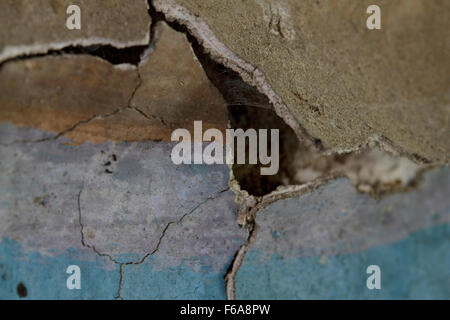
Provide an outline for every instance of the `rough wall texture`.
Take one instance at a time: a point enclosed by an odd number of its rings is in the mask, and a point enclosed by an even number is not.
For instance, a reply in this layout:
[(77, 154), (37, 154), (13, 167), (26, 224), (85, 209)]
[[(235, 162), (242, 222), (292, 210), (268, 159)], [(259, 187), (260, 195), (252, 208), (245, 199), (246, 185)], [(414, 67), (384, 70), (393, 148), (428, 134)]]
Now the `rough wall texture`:
[[(418, 189), (407, 194), (399, 194), (386, 197), (378, 201), (359, 193), (344, 179), (338, 179), (312, 193), (279, 201), (259, 211), (256, 221), (257, 227), (256, 236), (236, 277), (236, 297), (243, 299), (251, 298), (266, 299), (359, 299), (363, 298), (394, 299), (440, 299), (450, 294), (449, 270), (450, 258), (448, 252), (449, 236), (450, 202), (447, 198), (450, 186), (449, 169), (430, 171)], [(365, 270), (369, 265), (378, 265), (383, 270), (382, 291), (369, 291), (365, 286), (366, 277)]]
[[(10, 93), (7, 95), (3, 94), (0, 99), (2, 107), (0, 115), (1, 119), (22, 126), (39, 128), (57, 134), (71, 130), (75, 125), (89, 121), (97, 116), (114, 116), (122, 109), (127, 107), (130, 98), (139, 81), (137, 72), (132, 69), (120, 69), (101, 59), (85, 55), (76, 56), (64, 55), (65, 56), (46, 57), (14, 61), (5, 64), (1, 71), (0, 83), (1, 91)], [(80, 141), (72, 131), (72, 137), (81, 142), (86, 140), (86, 136)], [(116, 89), (121, 86), (121, 90)], [(126, 129), (126, 124), (122, 124)]]
[[(202, 39), (205, 46), (215, 54), (224, 56), (228, 53), (216, 43), (221, 43), (236, 55), (236, 69), (243, 65), (243, 60), (259, 70), (274, 91), (273, 100), (286, 105), (295, 117), (312, 137), (320, 139), (326, 148), (337, 150), (351, 150), (365, 144), (371, 139), (382, 140), (411, 155), (415, 154), (432, 162), (448, 162), (450, 152), (448, 122), (450, 98), (448, 84), (450, 80), (449, 47), (450, 34), (448, 22), (450, 17), (449, 3), (444, 1), (405, 0), (401, 1), (376, 1), (382, 9), (382, 29), (373, 32), (365, 27), (366, 9), (374, 1), (298, 1), (294, 0), (270, 1), (263, 0), (233, 1), (157, 0), (154, 4), (171, 18), (180, 20)], [(209, 35), (207, 28), (217, 37), (214, 42), (203, 39)], [(242, 70), (250, 76), (254, 76), (254, 71)]]
[[(0, 5), (0, 25), (6, 26), (0, 38), (0, 299), (223, 299), (227, 298), (266, 299), (450, 298), (449, 216), (449, 148), (449, 4), (445, 1), (381, 1), (383, 28), (371, 33), (365, 27), (367, 1), (189, 1), (78, 1), (82, 11), (82, 31), (68, 31), (65, 27), (67, 1), (3, 1)], [(252, 112), (242, 112), (247, 128), (262, 128), (284, 121), (289, 127), (280, 140), (284, 178), (261, 180), (245, 167), (239, 176), (227, 164), (174, 164), (170, 158), (174, 144), (170, 138), (174, 129), (186, 128), (192, 133), (194, 120), (203, 120), (203, 129), (237, 127), (236, 107), (249, 108), (256, 91), (262, 91)], [(375, 264), (382, 269), (382, 290), (368, 290), (366, 267)], [(69, 290), (66, 285), (68, 265), (78, 265), (81, 270), (81, 290)], [(247, 185), (266, 183), (269, 194), (256, 195), (238, 185), (245, 180)], [(392, 152), (399, 151), (411, 160), (375, 149), (378, 145)], [(240, 105), (230, 108), (229, 96), (240, 96)], [(332, 152), (362, 148), (366, 149), (343, 156)]]
[[(147, 13), (148, 6), (146, 0), (131, 0), (124, 6), (120, 0), (107, 0), (95, 1), (83, 0), (79, 1), (59, 0), (40, 0), (36, 1), (18, 0), (5, 0), (0, 3), (0, 18), (3, 30), (9, 29), (0, 36), (0, 62), (21, 55), (45, 53), (50, 50), (57, 50), (67, 46), (109, 45), (120, 48), (147, 44), (150, 37), (150, 32), (149, 28), (151, 19)], [(76, 4), (83, 8), (83, 13), (81, 21), (82, 29), (73, 31), (65, 28), (67, 16), (66, 11), (70, 4)]]
[[(224, 132), (227, 125), (227, 111), (225, 102), (219, 92), (209, 80), (194, 53), (185, 35), (172, 29), (164, 22), (160, 22), (155, 26), (156, 48), (142, 64), (139, 69), (142, 81), (141, 85), (137, 90), (131, 103), (132, 106), (136, 106), (146, 114), (156, 115), (166, 127), (167, 135), (162, 138), (170, 141), (170, 133), (177, 128), (188, 128), (192, 133), (194, 120), (202, 119), (205, 130), (209, 128), (217, 128)], [(156, 132), (164, 132), (164, 128), (157, 128)]]
[[(63, 271), (71, 264), (85, 264), (90, 266), (83, 270), (90, 275), (98, 273), (104, 274), (97, 279), (89, 280), (105, 288), (98, 291), (93, 284), (74, 297), (93, 298), (112, 298), (118, 294), (119, 282), (117, 273), (102, 283), (113, 271), (132, 274), (132, 290), (124, 277), (119, 284), (132, 291), (124, 295), (136, 298), (158, 298), (158, 290), (148, 291), (147, 283), (142, 283), (148, 268), (160, 282), (165, 277), (183, 283), (180, 288), (165, 287), (161, 298), (194, 298), (194, 287), (201, 291), (197, 293), (205, 298), (224, 298), (223, 277), (237, 249), (246, 242), (247, 232), (236, 224), (237, 205), (228, 186), (229, 174), (227, 165), (207, 166), (177, 166), (166, 160), (172, 145), (163, 142), (88, 144), (76, 147), (64, 145), (65, 140), (52, 140), (32, 144), (16, 143), (1, 147), (1, 158), (0, 232), (3, 238), (0, 253), (6, 279), (0, 290), (1, 298), (11, 297), (10, 289), (18, 278), (23, 277), (27, 280), (29, 269), (20, 267), (22, 258), (36, 263), (36, 272), (40, 272), (54, 283), (54, 291), (42, 292), (40, 287), (47, 278), (27, 281), (30, 298), (68, 298), (65, 282), (55, 283), (51, 273), (58, 268)], [(24, 129), (18, 129), (15, 134), (16, 139)], [(2, 125), (2, 130), (9, 130), (8, 126)], [(41, 132), (34, 131), (39, 137)]]
[(159, 22), (155, 28), (155, 38), (148, 56), (137, 66), (121, 64), (115, 66), (104, 60), (84, 54), (80, 55), (65, 55), (27, 59), (6, 63), (0, 72), (0, 90), (9, 94), (0, 96), (0, 120), (11, 122), (20, 126), (38, 128), (71, 138), (76, 143), (87, 141), (98, 143), (109, 141), (134, 141), (159, 140), (170, 141), (171, 132), (177, 128), (186, 128), (192, 132), (194, 120), (202, 120), (205, 130), (212, 127), (224, 131), (227, 124), (227, 114), (226, 105), (217, 89), (211, 84), (195, 56), (185, 35), (170, 28), (163, 22)]

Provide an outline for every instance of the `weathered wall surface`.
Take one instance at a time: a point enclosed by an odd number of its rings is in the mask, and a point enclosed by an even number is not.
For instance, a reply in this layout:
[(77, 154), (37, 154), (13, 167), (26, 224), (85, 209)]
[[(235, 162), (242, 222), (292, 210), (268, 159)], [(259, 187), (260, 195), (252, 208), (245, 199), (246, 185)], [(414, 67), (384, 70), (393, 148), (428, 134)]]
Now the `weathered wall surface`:
[[(407, 0), (401, 1), (375, 1), (382, 9), (382, 28), (375, 31), (366, 28), (366, 9), (374, 1), (307, 1), (285, 0), (276, 1), (256, 0), (237, 2), (233, 1), (157, 0), (155, 4), (156, 8), (166, 13), (169, 18), (178, 20), (190, 29), (210, 52), (249, 78), (279, 106), (286, 105), (310, 136), (320, 139), (326, 148), (337, 150), (353, 150), (373, 139), (384, 141), (412, 156), (416, 155), (432, 162), (448, 162), (450, 152), (448, 122), (450, 69), (449, 56), (450, 30), (449, 26), (450, 10), (449, 3), (442, 1)], [(287, 118), (285, 109), (279, 111)]]
[[(5, 0), (0, 3), (0, 19), (4, 31), (0, 37), (0, 62), (17, 56), (33, 54), (43, 54), (50, 50), (58, 50), (68, 46), (110, 45), (114, 47), (121, 48), (147, 44), (150, 37), (150, 25), (151, 19), (147, 13), (148, 5), (146, 0), (130, 0), (125, 7), (121, 1), (113, 0), (94, 1), (84, 0), (75, 2), (67, 0), (40, 0), (36, 1), (18, 0)], [(66, 11), (70, 4), (80, 5), (83, 9), (83, 13), (81, 21), (82, 29), (74, 31), (65, 28), (67, 16)]]
[(85, 141), (97, 143), (108, 141), (136, 141), (157, 140), (170, 141), (171, 132), (177, 128), (186, 128), (193, 132), (193, 120), (202, 120), (204, 129), (215, 128), (224, 131), (227, 124), (227, 114), (226, 105), (217, 89), (212, 85), (195, 56), (185, 35), (170, 28), (162, 21), (155, 26), (155, 39), (139, 66), (121, 64), (114, 65), (102, 59), (85, 54), (75, 55), (69, 54), (12, 61), (5, 64), (0, 71), (0, 89), (10, 94), (0, 96), (0, 121), (11, 122), (18, 126), (38, 128), (71, 138), (73, 142), (79, 144)]
[[(278, 201), (259, 211), (256, 219), (257, 229), (255, 238), (236, 277), (236, 297), (242, 299), (397, 299), (441, 299), (449, 296), (450, 256), (448, 252), (449, 239), (450, 203), (448, 196), (450, 185), (450, 170), (443, 169), (429, 172), (418, 189), (409, 193), (392, 195), (379, 200), (357, 193), (346, 179), (338, 179), (309, 194)], [(371, 265), (379, 265), (382, 272), (382, 290), (368, 290), (366, 286), (366, 268)]]
[[(367, 2), (343, 1), (156, 1), (78, 1), (82, 11), (82, 30), (70, 31), (65, 28), (67, 0), (1, 2), (0, 25), (6, 25), (0, 37), (0, 299), (225, 299), (394, 298), (450, 298), (449, 256), (450, 190), (448, 116), (449, 112), (448, 3), (444, 1), (381, 1), (383, 28), (371, 33), (365, 27)], [(170, 157), (174, 143), (169, 140), (174, 129), (185, 128), (193, 134), (193, 121), (203, 120), (203, 129), (216, 128), (222, 132), (233, 123), (225, 90), (239, 90), (241, 79), (234, 74), (232, 89), (217, 84), (228, 67), (239, 73), (248, 86), (241, 93), (244, 108), (256, 89), (266, 96), (280, 117), (297, 133), (282, 135), (283, 156), (290, 155), (283, 171), (294, 171), (271, 193), (256, 197), (239, 188), (239, 181), (258, 179), (258, 175), (236, 178), (228, 165), (174, 165)], [(358, 149), (369, 141), (378, 141), (385, 149), (401, 151), (412, 160), (433, 163), (423, 167), (374, 149), (378, 145), (371, 143), (361, 154), (354, 152), (348, 158), (317, 152), (322, 147), (329, 151)], [(368, 290), (366, 266), (379, 265), (382, 272), (382, 290)], [(68, 265), (78, 265), (81, 270), (81, 290), (69, 290), (66, 285)], [(250, 127), (278, 123), (260, 114), (257, 120), (246, 119)], [(273, 114), (264, 96), (264, 114)]]
[[(122, 278), (120, 285), (124, 287), (124, 297), (137, 298), (225, 298), (223, 277), (236, 251), (246, 241), (247, 232), (236, 224), (237, 205), (228, 186), (229, 174), (227, 165), (205, 166), (176, 166), (168, 160), (172, 145), (162, 142), (87, 144), (78, 147), (65, 145), (63, 139), (36, 143), (15, 143), (1, 147), (0, 233), (2, 237), (0, 256), (4, 278), (0, 291), (1, 298), (14, 298), (16, 282), (20, 279), (28, 288), (30, 298), (62, 298), (66, 297), (101, 298), (114, 298), (119, 292), (119, 267)], [(80, 265), (87, 287), (79, 293), (69, 294), (65, 284), (65, 269), (72, 264)], [(163, 285), (165, 276), (180, 284), (180, 288)], [(39, 288), (47, 281), (51, 288), (44, 292)], [(17, 129), (14, 135), (18, 139), (23, 129)], [(2, 130), (10, 131), (9, 125), (1, 125)], [(154, 284), (149, 278), (149, 274), (158, 279)], [(37, 130), (31, 134), (42, 135)]]

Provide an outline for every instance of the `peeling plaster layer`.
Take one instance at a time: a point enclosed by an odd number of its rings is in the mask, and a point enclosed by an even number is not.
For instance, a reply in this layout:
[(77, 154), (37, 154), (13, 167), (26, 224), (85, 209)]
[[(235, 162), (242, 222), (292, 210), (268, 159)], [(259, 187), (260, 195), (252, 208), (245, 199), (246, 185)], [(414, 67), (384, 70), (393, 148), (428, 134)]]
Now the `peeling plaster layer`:
[(75, 3), (69, 0), (38, 0), (34, 1), (20, 0), (5, 0), (0, 3), (0, 19), (3, 32), (0, 37), (0, 62), (19, 56), (34, 54), (42, 54), (52, 50), (58, 50), (68, 46), (110, 45), (117, 48), (148, 44), (150, 40), (150, 26), (151, 20), (148, 14), (148, 5), (146, 0), (133, 0), (125, 2), (116, 0), (97, 1), (81, 0), (76, 3), (81, 8), (81, 30), (70, 30), (66, 28), (66, 20), (68, 16), (66, 10), (68, 6)]
[(86, 55), (64, 55), (22, 59), (8, 62), (0, 70), (0, 90), (9, 94), (0, 96), (0, 122), (11, 122), (20, 126), (38, 128), (71, 138), (77, 145), (86, 141), (97, 143), (108, 141), (134, 141), (157, 140), (170, 141), (172, 131), (179, 127), (193, 131), (193, 120), (202, 120), (204, 129), (217, 128), (224, 131), (227, 124), (227, 114), (226, 105), (221, 95), (208, 78), (195, 56), (185, 35), (174, 30), (161, 21), (154, 28), (155, 39), (152, 44), (152, 51), (137, 67), (127, 64), (113, 65), (99, 58)]
[(237, 164), (232, 165), (233, 174), (241, 189), (245, 190), (250, 194), (256, 196), (263, 196), (275, 190), (279, 187), (292, 185), (297, 186), (331, 175), (348, 177), (353, 185), (360, 191), (368, 193), (376, 197), (392, 192), (404, 190), (413, 187), (417, 184), (422, 172), (430, 166), (416, 164), (408, 158), (394, 155), (382, 150), (378, 144), (372, 143), (367, 147), (348, 154), (325, 154), (312, 149), (299, 141), (291, 129), (271, 110), (254, 107), (233, 106), (229, 108), (230, 112), (230, 127), (246, 129), (279, 129), (280, 142), (279, 150), (280, 158), (279, 169), (276, 175), (268, 176), (260, 176), (261, 165)]
[[(240, 73), (245, 81), (256, 85), (260, 91), (268, 96), (277, 112), (301, 137), (311, 136), (320, 139), (325, 148), (334, 152), (347, 152), (357, 149), (373, 140), (378, 141), (386, 148), (408, 156), (415, 161), (441, 163), (449, 161), (450, 140), (448, 127), (449, 111), (449, 39), (448, 16), (450, 9), (445, 1), (406, 0), (393, 2), (381, 1), (383, 28), (375, 31), (369, 30), (365, 26), (366, 10), (371, 1), (302, 1), (288, 0), (279, 2), (280, 9), (264, 1), (226, 2), (214, 0), (201, 1), (181, 0), (162, 1), (154, 0), (153, 5), (170, 20), (176, 20), (187, 28), (211, 54), (213, 58)], [(269, 21), (280, 21), (275, 33)]]
[[(357, 192), (347, 179), (337, 179), (309, 193), (280, 200), (268, 205), (257, 213), (255, 221), (257, 228), (235, 279), (236, 298), (348, 298), (363, 297), (405, 298), (433, 296), (440, 299), (449, 297), (445, 283), (448, 279), (449, 255), (440, 253), (448, 252), (448, 228), (450, 220), (450, 203), (448, 196), (450, 189), (450, 170), (446, 167), (427, 172), (417, 190), (388, 196), (378, 200)], [(371, 295), (365, 292), (366, 267), (371, 264), (381, 264), (391, 280), (385, 282), (388, 291), (379, 295)], [(405, 291), (404, 284), (395, 282), (395, 277), (412, 284), (418, 279), (417, 288)], [(438, 284), (433, 282), (436, 276), (445, 282)], [(427, 267), (429, 261), (433, 261), (433, 267)], [(400, 270), (399, 264), (406, 270)]]
[[(251, 235), (237, 225), (235, 195), (228, 185), (230, 172), (227, 166), (173, 166), (169, 158), (173, 144), (165, 142), (176, 127), (189, 127), (193, 120), (203, 120), (206, 127), (225, 128), (226, 112), (223, 99), (207, 78), (184, 35), (160, 21), (153, 30), (156, 37), (149, 46), (140, 65), (115, 65), (88, 55), (64, 55), (13, 59), (1, 65), (0, 90), (8, 93), (0, 103), (0, 154), (0, 276), (0, 297), (13, 297), (17, 281), (31, 282), (32, 298), (138, 298), (171, 299), (225, 298), (223, 277), (233, 262), (232, 272), (226, 275), (228, 297), (246, 297), (304, 297), (304, 280), (328, 281), (319, 267), (328, 261), (339, 277), (338, 286), (350, 289), (363, 278), (367, 256), (392, 265), (399, 259), (426, 275), (415, 288), (411, 283), (413, 276), (403, 280), (412, 289), (405, 293), (400, 283), (384, 297), (448, 297), (448, 241), (449, 203), (447, 197), (450, 174), (447, 167), (427, 173), (423, 184), (416, 190), (376, 200), (356, 191), (346, 179), (335, 179), (340, 173), (311, 178), (311, 172), (301, 171), (296, 179), (307, 184), (283, 186), (267, 196), (256, 198), (234, 188), (240, 202), (240, 222), (245, 218), (250, 224)], [(327, 48), (328, 32), (322, 40), (321, 13), (313, 10), (321, 3), (299, 4), (286, 0), (273, 5), (266, 0), (248, 1), (249, 7), (233, 13), (257, 30), (260, 10), (267, 30), (263, 36), (256, 30), (254, 39), (243, 41), (233, 31), (243, 32), (213, 12), (229, 14), (227, 5), (211, 1), (204, 6), (188, 0), (162, 2), (155, 0), (155, 6), (170, 20), (176, 20), (187, 27), (214, 59), (240, 73), (244, 80), (255, 86), (268, 97), (278, 115), (293, 128), (308, 150), (322, 146), (312, 137), (319, 137), (330, 153), (359, 149), (370, 141), (376, 141), (391, 151), (406, 152), (410, 158), (425, 162), (447, 162), (448, 87), (442, 84), (446, 74), (432, 62), (429, 71), (421, 61), (410, 70), (381, 63), (380, 71), (393, 68), (393, 83), (381, 84), (382, 71), (374, 76), (373, 50), (360, 45), (362, 56), (371, 52), (367, 65), (358, 65), (360, 73), (369, 79), (365, 83), (353, 68), (353, 58), (341, 59), (342, 50), (336, 50), (337, 62), (328, 56), (318, 56), (316, 48)], [(354, 185), (391, 184), (393, 179), (404, 186), (415, 180), (419, 167), (408, 161), (393, 162), (388, 159), (346, 173)], [(80, 264), (90, 272), (88, 294), (67, 297), (64, 277), (57, 273), (73, 263)], [(7, 47), (3, 52), (20, 55), (46, 51), (64, 44), (89, 44), (102, 38), (92, 37), (65, 42)], [(286, 58), (286, 47), (291, 56), (300, 52), (308, 65), (296, 62), (287, 69), (277, 58)], [(415, 0), (411, 0), (410, 12), (421, 26), (429, 22), (427, 17), (422, 19)], [(403, 46), (403, 33), (397, 30), (383, 37)], [(440, 48), (422, 52), (429, 59), (442, 60)], [(55, 283), (55, 293), (44, 291), (38, 297), (39, 285)], [(383, 52), (394, 61), (413, 59), (394, 52)], [(329, 297), (312, 286), (306, 296)], [(339, 18), (348, 8), (339, 4), (333, 8)], [(253, 55), (253, 46), (264, 48), (263, 56)], [(50, 1), (55, 12), (64, 7), (57, 1)], [(348, 35), (347, 24), (339, 31), (360, 41), (361, 37)], [(351, 39), (348, 47), (350, 51), (360, 46)], [(327, 66), (332, 72), (307, 68)], [(425, 16), (437, 10), (434, 1)], [(353, 98), (375, 87), (358, 101)], [(344, 71), (342, 78), (336, 80), (334, 72)], [(305, 266), (300, 278), (298, 284), (298, 266)], [(431, 261), (437, 266), (433, 269), (422, 265)], [(438, 284), (429, 289), (427, 278)], [(379, 172), (378, 180), (374, 180), (371, 170)], [(305, 21), (314, 27), (303, 31)], [(159, 140), (150, 142), (127, 143), (138, 140)], [(185, 3), (190, 11), (175, 3)], [(295, 14), (300, 7), (305, 16)], [(409, 102), (413, 111), (404, 109)], [(28, 273), (38, 275), (34, 281)], [(413, 72), (424, 73), (423, 79)], [(358, 11), (358, 5), (347, 3)], [(321, 62), (307, 60), (312, 56)], [(36, 266), (33, 270), (24, 260)]]
[[(93, 119), (112, 116), (128, 106), (130, 98), (139, 82), (138, 74), (135, 68), (128, 68), (116, 67), (101, 59), (86, 55), (62, 55), (12, 61), (3, 65), (0, 71), (0, 91), (9, 93), (0, 95), (0, 122), (10, 122), (23, 127), (37, 128), (55, 133), (55, 137), (61, 133), (70, 133), (78, 124), (87, 123)], [(90, 134), (81, 132), (80, 137), (72, 132), (69, 136), (79, 143)]]
[(194, 15), (183, 7), (179, 6), (173, 0), (163, 1), (156, 0), (152, 2), (156, 9), (164, 14), (166, 19), (170, 21), (176, 21), (181, 24), (186, 26), (189, 31), (199, 42), (206, 52), (210, 54), (213, 59), (240, 74), (244, 81), (257, 88), (261, 93), (265, 94), (273, 105), (276, 112), (294, 131), (299, 139), (308, 146), (314, 147), (313, 140), (309, 135), (299, 124), (292, 114), (286, 107), (279, 96), (273, 91), (264, 76), (262, 72), (242, 59), (221, 42), (219, 40), (214, 33), (209, 27), (198, 15)]
[(183, 33), (175, 31), (165, 23), (161, 21), (154, 28), (155, 40), (154, 49), (139, 66), (139, 71), (142, 83), (137, 90), (130, 104), (140, 109), (144, 114), (152, 115), (160, 121), (160, 127), (155, 134), (159, 133), (164, 141), (170, 141), (171, 132), (178, 128), (185, 128), (191, 131), (193, 137), (193, 121), (202, 120), (204, 130), (211, 128), (216, 128), (224, 132), (226, 128), (228, 119), (226, 104), (220, 93), (208, 79), (200, 63), (197, 59), (188, 40)]

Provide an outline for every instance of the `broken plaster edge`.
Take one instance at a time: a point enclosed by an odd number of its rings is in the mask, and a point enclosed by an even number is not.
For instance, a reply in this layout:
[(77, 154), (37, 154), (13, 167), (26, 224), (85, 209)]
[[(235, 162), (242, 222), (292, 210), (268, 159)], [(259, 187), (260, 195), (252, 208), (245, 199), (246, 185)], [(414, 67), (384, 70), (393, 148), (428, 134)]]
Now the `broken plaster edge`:
[[(30, 44), (9, 46), (5, 46), (0, 52), (0, 65), (10, 60), (31, 55), (46, 54), (52, 50), (60, 50), (66, 47), (75, 46), (109, 45), (117, 49), (122, 49), (134, 46), (145, 46), (150, 44), (151, 40), (151, 34), (150, 29), (152, 25), (152, 19), (149, 17), (147, 24), (147, 31), (142, 39), (139, 39), (131, 41), (123, 41), (115, 39), (100, 37), (89, 37), (63, 41), (50, 42), (42, 44)], [(144, 2), (148, 11), (150, 8), (148, 1), (144, 1)], [(118, 65), (123, 68), (127, 68), (129, 64), (122, 64), (127, 66)]]
[(395, 144), (385, 137), (375, 133), (359, 145), (347, 148), (325, 148), (319, 143), (317, 146), (315, 137), (311, 136), (295, 117), (279, 95), (273, 90), (269, 82), (261, 71), (256, 67), (247, 62), (232, 51), (222, 42), (218, 38), (205, 21), (198, 16), (193, 14), (186, 8), (178, 4), (173, 0), (153, 0), (152, 2), (155, 9), (163, 14), (168, 21), (175, 21), (185, 26), (189, 31), (199, 42), (205, 50), (210, 54), (212, 59), (230, 68), (239, 74), (245, 82), (255, 87), (263, 94), (267, 97), (272, 104), (277, 115), (282, 118), (287, 125), (292, 128), (298, 139), (304, 143), (309, 147), (327, 154), (342, 154), (355, 152), (371, 145), (375, 141), (380, 148), (390, 154), (398, 156), (404, 156), (416, 163), (421, 164), (428, 164), (432, 162), (437, 165), (445, 165), (445, 161), (438, 161), (429, 159), (422, 155), (415, 154), (407, 151)]
[(409, 152), (400, 147), (396, 145), (391, 141), (387, 138), (378, 134), (371, 134), (363, 143), (347, 148), (333, 148), (327, 149), (321, 154), (328, 156), (336, 154), (339, 155), (348, 154), (360, 151), (366, 149), (372, 149), (377, 148), (382, 151), (386, 152), (388, 155), (398, 157), (405, 157), (413, 162), (418, 165), (424, 165), (430, 167), (436, 167), (450, 165), (446, 162), (441, 160), (431, 160), (421, 155)]
[[(249, 234), (247, 242), (238, 250), (224, 278), (227, 298), (229, 300), (235, 300), (235, 279), (239, 270), (243, 263), (246, 255), (251, 246), (256, 239), (258, 228), (256, 221), (256, 216), (259, 211), (280, 200), (296, 197), (313, 191), (342, 176), (342, 175), (334, 174), (319, 178), (301, 185), (294, 185), (282, 186), (266, 195), (258, 197), (249, 195), (247, 191), (241, 190), (238, 182), (233, 179), (230, 180), (230, 186), (233, 181), (233, 187), (231, 188), (236, 194), (236, 200), (242, 198), (251, 200), (251, 206), (247, 207), (248, 203), (244, 202), (238, 202), (244, 212), (239, 212), (238, 218), (241, 219), (246, 220), (249, 226), (248, 230)], [(245, 214), (245, 218), (241, 216)]]
[(253, 66), (238, 56), (228, 48), (225, 44), (220, 41), (204, 20), (193, 14), (187, 9), (172, 0), (154, 0), (153, 5), (156, 10), (164, 14), (165, 18), (169, 21), (176, 21), (185, 26), (190, 32), (199, 42), (205, 50), (210, 54), (212, 59), (228, 67), (239, 74), (245, 82), (257, 88), (259, 92), (267, 96), (269, 100), (272, 104), (277, 115), (281, 117), (293, 130), (300, 141), (304, 142), (307, 146), (316, 147), (314, 143), (315, 139), (308, 134), (284, 103), (279, 95), (274, 91), (262, 72), (258, 68)]
[[(317, 178), (309, 182), (299, 185), (292, 185), (280, 186), (275, 190), (263, 196), (255, 196), (249, 195), (247, 191), (241, 190), (238, 182), (232, 179), (233, 186), (232, 190), (236, 193), (236, 201), (240, 206), (239, 219), (246, 221), (249, 226), (249, 236), (247, 241), (237, 252), (225, 277), (226, 293), (229, 300), (235, 300), (235, 279), (244, 261), (245, 257), (251, 246), (256, 239), (258, 228), (259, 227), (256, 221), (257, 216), (260, 211), (278, 201), (295, 198), (313, 192), (335, 180), (341, 178), (347, 180), (351, 179), (342, 172), (336, 172), (323, 177)], [(424, 166), (416, 174), (416, 179), (421, 183), (425, 175), (428, 171), (441, 166)], [(411, 187), (406, 187), (400, 192), (406, 192), (415, 186)], [(242, 199), (247, 200), (248, 198), (252, 202), (244, 201)]]
[[(309, 147), (318, 149), (313, 138), (300, 124), (278, 94), (274, 91), (262, 72), (235, 54), (223, 43), (217, 37), (204, 20), (193, 14), (187, 9), (172, 0), (154, 0), (153, 5), (157, 11), (162, 12), (168, 21), (175, 21), (185, 26), (189, 31), (199, 42), (206, 52), (210, 54), (212, 59), (230, 68), (239, 74), (245, 82), (256, 87), (258, 91), (265, 95), (272, 104), (277, 115), (281, 117), (293, 130), (299, 140), (304, 142)], [(238, 222), (243, 226), (250, 224), (248, 241), (237, 252), (225, 277), (227, 299), (235, 300), (235, 278), (251, 245), (255, 240), (258, 226), (255, 221), (257, 212), (275, 202), (279, 200), (296, 197), (313, 191), (327, 184), (331, 181), (344, 176), (337, 174), (326, 176), (301, 185), (289, 185), (273, 191), (261, 197), (256, 197), (248, 194), (247, 190), (242, 190), (238, 182), (234, 177), (231, 166), (229, 183), (230, 189), (236, 194), (235, 201), (239, 205)], [(374, 134), (361, 145), (346, 149), (329, 149), (324, 152), (331, 154), (335, 153), (339, 154), (356, 152), (364, 147), (374, 147), (374, 144), (389, 154), (405, 156), (418, 163), (428, 162), (428, 159), (420, 159), (396, 146), (387, 138)]]
[(228, 300), (235, 300), (235, 279), (238, 272), (251, 245), (256, 239), (257, 227), (256, 223), (252, 229), (249, 233), (248, 239), (246, 243), (240, 247), (235, 256), (229, 269), (224, 278), (225, 280), (225, 285), (226, 295)]
[(52, 50), (61, 50), (68, 47), (75, 46), (80, 46), (84, 47), (96, 45), (109, 45), (117, 49), (122, 49), (134, 46), (144, 46), (149, 44), (150, 40), (150, 31), (148, 31), (143, 39), (133, 41), (125, 42), (113, 39), (98, 37), (83, 38), (71, 40), (38, 44), (21, 45), (9, 46), (5, 46), (0, 53), (0, 62), (1, 64), (10, 60), (18, 58), (25, 57), (32, 55), (46, 54)]

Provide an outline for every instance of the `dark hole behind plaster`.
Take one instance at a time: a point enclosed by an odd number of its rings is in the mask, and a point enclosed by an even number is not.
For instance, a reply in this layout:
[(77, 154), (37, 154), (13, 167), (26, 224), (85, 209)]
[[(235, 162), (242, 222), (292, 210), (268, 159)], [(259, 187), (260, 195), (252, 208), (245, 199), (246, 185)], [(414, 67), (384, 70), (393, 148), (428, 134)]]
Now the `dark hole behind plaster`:
[[(87, 46), (75, 45), (70, 45), (61, 49), (55, 50), (49, 50), (44, 53), (39, 53), (28, 55), (23, 55), (2, 61), (0, 67), (6, 63), (11, 61), (23, 59), (27, 59), (47, 56), (52, 55), (56, 56), (69, 54), (78, 55), (89, 55), (101, 58), (109, 62), (114, 65), (123, 64), (131, 64), (136, 66), (140, 63), (143, 53), (152, 45), (150, 43), (146, 45), (130, 46), (129, 47), (117, 48), (111, 45), (97, 44)], [(153, 39), (154, 33), (153, 26), (153, 22), (150, 27), (150, 39)], [(149, 14), (152, 15), (149, 9)]]
[(133, 46), (119, 49), (108, 45), (93, 45), (85, 47), (77, 46), (72, 46), (62, 49), (61, 51), (66, 54), (87, 54), (99, 57), (110, 62), (110, 63), (115, 65), (125, 63), (136, 65), (140, 62), (142, 54), (147, 47), (148, 46)]
[[(203, 49), (196, 41), (191, 39), (191, 42), (195, 53), (210, 80), (222, 94), (228, 106), (228, 110), (229, 126), (234, 129), (255, 129), (258, 133), (258, 129), (279, 129), (279, 157), (280, 164), (278, 173), (274, 175), (260, 175), (261, 164), (252, 165), (250, 164), (236, 164), (232, 167), (235, 178), (239, 183), (242, 190), (246, 190), (250, 195), (261, 196), (267, 194), (276, 189), (279, 185), (288, 184), (291, 180), (292, 170), (290, 170), (290, 164), (292, 161), (290, 154), (290, 150), (296, 150), (299, 146), (298, 140), (293, 130), (279, 117), (275, 113), (271, 104), (266, 96), (262, 94), (255, 88), (244, 82), (240, 76), (232, 70), (212, 60), (208, 54), (204, 53)], [(271, 147), (270, 130), (268, 133), (268, 154), (271, 154), (270, 145)], [(248, 141), (246, 147), (246, 163), (248, 163)]]
[[(248, 191), (251, 195), (260, 196), (267, 194), (274, 190), (281, 185), (290, 184), (295, 173), (291, 165), (294, 161), (292, 151), (297, 150), (300, 146), (296, 136), (290, 127), (287, 126), (282, 119), (277, 116), (273, 110), (259, 108), (255, 107), (229, 106), (229, 114), (230, 126), (233, 128), (241, 128), (244, 130), (252, 128), (257, 129), (279, 129), (279, 169), (277, 174), (273, 175), (261, 175), (260, 172), (261, 165), (239, 164), (233, 165), (233, 172), (236, 180), (239, 182), (241, 189)], [(268, 134), (268, 151), (271, 155), (270, 144), (271, 146), (270, 134)]]
[(49, 56), (58, 56), (70, 54), (77, 55), (89, 55), (98, 57), (109, 62), (114, 65), (123, 64), (127, 64), (138, 65), (141, 60), (141, 56), (148, 47), (149, 46), (135, 46), (123, 48), (116, 48), (109, 45), (92, 45), (90, 46), (68, 46), (59, 50), (50, 50), (44, 53), (40, 53), (22, 56), (18, 56), (1, 62), (0, 67), (6, 63), (12, 61), (24, 59), (28, 59)]
[[(279, 142), (280, 166), (277, 174), (270, 176), (261, 176), (260, 171), (261, 165), (257, 164), (232, 165), (235, 178), (240, 184), (241, 189), (248, 191), (252, 195), (261, 196), (274, 190), (280, 185), (289, 183), (293, 173), (289, 166), (292, 161), (291, 151), (299, 147), (299, 142), (293, 130), (274, 112), (271, 104), (266, 96), (262, 94), (254, 87), (244, 82), (238, 73), (213, 60), (193, 36), (189, 32), (186, 27), (175, 22), (166, 21), (161, 13), (156, 12), (150, 4), (150, 13), (153, 25), (160, 21), (165, 21), (171, 27), (177, 31), (184, 33), (191, 44), (194, 52), (210, 80), (221, 93), (228, 106), (228, 110), (230, 127), (236, 129), (240, 128), (244, 130), (254, 128), (258, 133), (258, 129), (279, 129), (280, 138)], [(271, 155), (270, 144), (270, 131), (268, 137), (268, 154)], [(248, 163), (248, 151), (246, 164)]]

